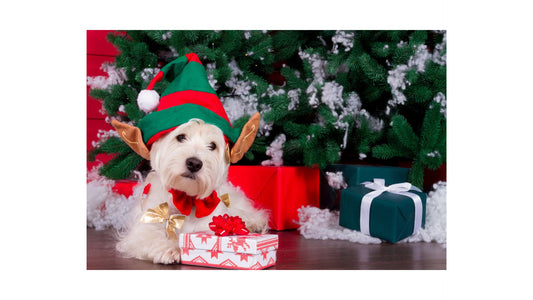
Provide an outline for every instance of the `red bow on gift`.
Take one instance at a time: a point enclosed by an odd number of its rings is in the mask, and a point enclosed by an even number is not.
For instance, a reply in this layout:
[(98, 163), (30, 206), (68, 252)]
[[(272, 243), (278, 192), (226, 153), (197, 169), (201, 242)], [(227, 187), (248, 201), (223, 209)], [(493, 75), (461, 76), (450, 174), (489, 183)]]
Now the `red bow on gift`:
[(209, 228), (214, 231), (215, 235), (221, 236), (232, 235), (246, 235), (250, 232), (245, 226), (245, 224), (240, 217), (236, 216), (228, 216), (226, 213), (222, 216), (214, 216), (211, 223), (209, 223)]
[(173, 189), (169, 190), (173, 197), (173, 203), (180, 212), (185, 215), (190, 215), (193, 206), (197, 207), (196, 208), (195, 217), (199, 218), (207, 216), (212, 213), (221, 201), (214, 190), (211, 195), (203, 199), (196, 199), (195, 197), (189, 196), (185, 193), (178, 190)]

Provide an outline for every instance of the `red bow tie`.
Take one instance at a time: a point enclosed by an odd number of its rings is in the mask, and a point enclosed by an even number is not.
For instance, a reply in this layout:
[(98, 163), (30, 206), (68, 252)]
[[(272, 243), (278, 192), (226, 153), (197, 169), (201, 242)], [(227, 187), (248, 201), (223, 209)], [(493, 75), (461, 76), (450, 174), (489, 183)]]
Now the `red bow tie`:
[(203, 199), (198, 199), (194, 197), (188, 195), (184, 192), (170, 188), (169, 192), (173, 195), (173, 203), (180, 212), (185, 215), (190, 215), (193, 206), (197, 207), (196, 208), (195, 217), (200, 218), (210, 215), (215, 209), (221, 201), (217, 194), (215, 190), (213, 193), (207, 197)]

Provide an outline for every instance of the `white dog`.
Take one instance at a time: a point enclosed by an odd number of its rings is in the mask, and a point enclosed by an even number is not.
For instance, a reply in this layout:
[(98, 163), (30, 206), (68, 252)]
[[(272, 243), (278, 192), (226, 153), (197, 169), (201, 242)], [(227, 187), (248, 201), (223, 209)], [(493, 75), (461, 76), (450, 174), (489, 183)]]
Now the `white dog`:
[(265, 232), (268, 228), (268, 214), (266, 210), (256, 209), (244, 193), (227, 181), (227, 176), (229, 164), (228, 151), (222, 130), (197, 118), (179, 126), (156, 141), (151, 147), (149, 154), (152, 170), (147, 177), (145, 184), (150, 184), (149, 192), (137, 199), (138, 203), (133, 207), (128, 228), (123, 232), (119, 233), (119, 240), (115, 248), (125, 256), (145, 260), (150, 260), (156, 263), (171, 264), (180, 262), (180, 254), (178, 242), (169, 238), (164, 223), (140, 223), (142, 216), (148, 209), (152, 209), (163, 202), (167, 202), (170, 208), (170, 214), (181, 214), (173, 203), (173, 198), (169, 190), (178, 190), (200, 199), (207, 197), (214, 191), (219, 195), (228, 194), (230, 202), (229, 208), (221, 201), (213, 212), (208, 217), (196, 218), (194, 206), (191, 212), (186, 218), (180, 230), (176, 229), (176, 233), (186, 233), (205, 230), (209, 230), (208, 224), (212, 221), (212, 216), (227, 214), (231, 216), (240, 216), (251, 232)]

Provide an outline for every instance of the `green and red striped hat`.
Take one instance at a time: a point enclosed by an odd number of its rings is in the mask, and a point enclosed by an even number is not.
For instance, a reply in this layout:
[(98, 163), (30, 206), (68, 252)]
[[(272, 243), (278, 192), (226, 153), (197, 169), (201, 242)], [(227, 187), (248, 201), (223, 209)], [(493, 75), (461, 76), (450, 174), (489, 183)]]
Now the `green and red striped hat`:
[[(146, 112), (154, 111), (148, 114), (139, 121), (138, 126), (142, 133), (143, 142), (149, 147), (160, 137), (193, 118), (198, 118), (221, 129), (227, 139), (233, 143), (237, 141), (241, 132), (241, 128), (233, 128), (222, 104), (216, 93), (209, 83), (205, 69), (197, 55), (193, 53), (189, 53), (174, 60), (163, 67), (151, 81), (146, 89), (140, 92), (137, 100), (140, 108)], [(169, 84), (160, 97), (153, 89), (155, 84), (163, 79), (170, 80)]]

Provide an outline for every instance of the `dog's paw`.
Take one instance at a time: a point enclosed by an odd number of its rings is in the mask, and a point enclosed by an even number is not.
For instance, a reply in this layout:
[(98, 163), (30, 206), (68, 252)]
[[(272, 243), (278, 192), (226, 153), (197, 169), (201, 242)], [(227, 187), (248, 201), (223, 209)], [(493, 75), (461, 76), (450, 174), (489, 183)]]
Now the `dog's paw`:
[(180, 261), (180, 252), (179, 247), (175, 246), (172, 247), (167, 249), (154, 257), (153, 262), (155, 263), (166, 264), (170, 264), (179, 263)]
[(268, 221), (265, 220), (263, 221), (252, 223), (247, 224), (246, 226), (249, 231), (253, 233), (266, 233), (268, 229)]

